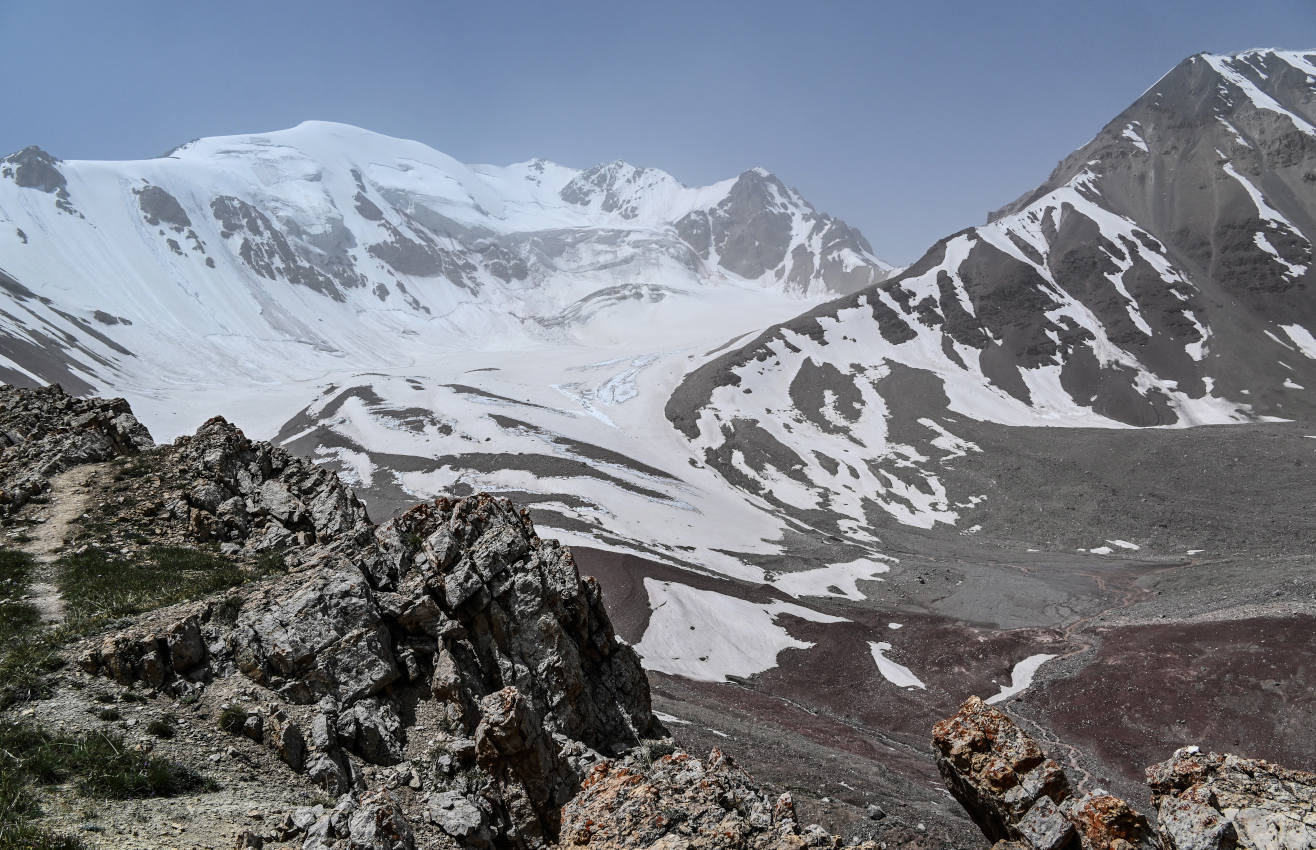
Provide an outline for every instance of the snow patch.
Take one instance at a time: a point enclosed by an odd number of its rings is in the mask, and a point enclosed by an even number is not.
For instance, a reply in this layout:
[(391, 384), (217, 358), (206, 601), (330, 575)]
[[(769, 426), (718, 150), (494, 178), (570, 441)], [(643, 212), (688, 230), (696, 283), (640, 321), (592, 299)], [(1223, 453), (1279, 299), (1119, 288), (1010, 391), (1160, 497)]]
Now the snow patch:
[(907, 667), (889, 659), (885, 656), (885, 652), (892, 650), (892, 644), (885, 642), (869, 642), (871, 652), (880, 673), (886, 680), (902, 688), (913, 688), (926, 689), (926, 685)]
[(1034, 676), (1041, 665), (1057, 656), (1053, 654), (1037, 654), (1028, 657), (1013, 666), (1010, 686), (1003, 686), (997, 694), (984, 700), (989, 704), (995, 704), (1003, 701), (1022, 692), (1032, 684)]
[(1286, 334), (1305, 356), (1311, 359), (1316, 359), (1316, 339), (1310, 331), (1298, 324), (1280, 326)]
[(788, 649), (809, 649), (815, 644), (795, 639), (776, 621), (781, 615), (789, 615), (817, 623), (840, 623), (846, 619), (823, 614), (801, 606), (779, 601), (764, 603), (753, 602), (712, 591), (695, 589), (686, 585), (646, 578), (644, 582), (652, 612), (648, 626), (640, 642), (634, 646), (646, 669), (707, 682), (726, 681), (730, 676), (745, 677), (776, 667), (778, 655)]
[(1141, 136), (1135, 130), (1132, 122), (1122, 130), (1121, 136), (1130, 140), (1139, 149), (1145, 153), (1149, 152), (1148, 146)]
[(788, 573), (780, 573), (770, 580), (773, 586), (794, 597), (840, 597), (859, 602), (867, 597), (858, 589), (858, 582), (876, 580), (877, 576), (891, 571), (889, 565), (862, 558), (850, 562), (840, 563), (810, 570)]

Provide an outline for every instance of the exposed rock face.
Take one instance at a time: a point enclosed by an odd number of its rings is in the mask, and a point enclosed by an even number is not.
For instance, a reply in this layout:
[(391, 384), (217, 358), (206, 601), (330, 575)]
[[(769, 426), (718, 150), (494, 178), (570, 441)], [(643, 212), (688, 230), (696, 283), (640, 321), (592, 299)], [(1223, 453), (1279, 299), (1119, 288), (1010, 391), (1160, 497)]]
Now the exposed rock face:
[(597, 581), (580, 577), (569, 551), (555, 541), (540, 541), (526, 512), (504, 499), (478, 496), (419, 505), (379, 528), (380, 556), (370, 568), (372, 583), (409, 634), (440, 636), (440, 650), (434, 661), (433, 691), (450, 701), (454, 717), (468, 721), (479, 714), (465, 694), (485, 694), (515, 686), (552, 733), (567, 735), (605, 753), (619, 745), (626, 748), (662, 729), (650, 712), (647, 682), (635, 652), (615, 637)]
[[(1309, 290), (1316, 277), (1316, 112), (1316, 54), (1262, 50), (1229, 56), (1197, 55), (1182, 62), (1057, 168), (1049, 180), (985, 224), (947, 236), (905, 271), (766, 330), (688, 372), (665, 405), (667, 418), (688, 437), (695, 453), (736, 487), (771, 502), (783, 475), (808, 491), (810, 526), (839, 536), (848, 522), (870, 523), (879, 510), (900, 522), (923, 527), (956, 520), (958, 511), (939, 480), (942, 454), (924, 420), (952, 413), (1009, 425), (1190, 425), (1240, 421), (1264, 415), (1302, 420), (1316, 415), (1316, 302)], [(742, 220), (746, 246), (732, 242), (746, 273), (761, 265), (774, 238), (770, 205), (762, 215)], [(700, 219), (681, 231), (693, 246), (709, 244), (710, 224)], [(832, 411), (811, 398), (826, 391), (839, 401)], [(797, 519), (805, 513), (779, 500), (780, 513)]]
[[(351, 556), (373, 548), (373, 528), (363, 504), (332, 472), (265, 443), (253, 442), (227, 421), (217, 417), (205, 423), (196, 434), (136, 456), (131, 462), (118, 464), (95, 482), (94, 513), (105, 519), (76, 542), (121, 552), (139, 550), (143, 543), (178, 545), (201, 544), (218, 545), (222, 555), (245, 559), (276, 551), (293, 564), (307, 561), (328, 550)], [(72, 460), (105, 459), (127, 451), (114, 442), (118, 435), (111, 432), (94, 453), (81, 448), (88, 436), (73, 444)], [(41, 391), (16, 391), (42, 403)], [(27, 459), (20, 457), (14, 467), (22, 468)]]
[(561, 843), (563, 847), (615, 848), (752, 848), (757, 850), (839, 846), (839, 841), (815, 824), (801, 830), (790, 793), (772, 798), (726, 755), (715, 749), (705, 762), (681, 752), (663, 756), (646, 768), (635, 763), (603, 762), (593, 767), (580, 794), (563, 809)]
[(1061, 848), (1091, 850), (1144, 848), (1148, 850), (1231, 850), (1238, 848), (1289, 850), (1316, 848), (1316, 773), (1290, 770), (1264, 761), (1201, 752), (1195, 747), (1182, 748), (1171, 759), (1147, 769), (1147, 780), (1159, 811), (1156, 829), (1124, 800), (1099, 791), (1075, 799), (1064, 774), (1030, 737), (1001, 712), (972, 697), (956, 715), (934, 726), (933, 737), (939, 768), (952, 793), (998, 849), (1057, 850)]
[(412, 828), (402, 812), (403, 806), (397, 799), (386, 791), (374, 791), (355, 797), (346, 795), (334, 809), (328, 812), (316, 811), (301, 815), (301, 819), (315, 818), (304, 830), (303, 850), (326, 850), (343, 847), (366, 850), (414, 850), (416, 843)]
[(934, 726), (933, 743), (938, 753), (937, 765), (951, 792), (992, 842), (1015, 842), (1034, 850), (1088, 850), (1152, 848), (1160, 846), (1148, 821), (1119, 799), (1099, 792), (1076, 799), (1064, 771), (1005, 714), (972, 696), (956, 715)]
[(1214, 753), (1202, 754), (1195, 746), (1178, 750), (1171, 759), (1147, 769), (1147, 778), (1157, 809), (1160, 832), (1167, 850), (1223, 850), (1234, 847), (1267, 850), (1316, 847), (1316, 773), (1287, 769), (1267, 762)]
[(1070, 799), (1072, 794), (1067, 777), (1057, 764), (1046, 757), (1037, 743), (1000, 711), (973, 697), (968, 700), (957, 714), (933, 727), (933, 742), (938, 751), (937, 766), (952, 793), (991, 841), (1026, 839), (1021, 824), (1037, 838), (1048, 832), (1056, 833), (1051, 846), (1065, 846), (1059, 842), (1063, 835), (1072, 840), (1074, 827), (1051, 829), (1057, 805)]
[(76, 465), (109, 460), (122, 455), (130, 455), (152, 448), (154, 444), (148, 431), (132, 414), (127, 402), (122, 399), (82, 399), (69, 396), (57, 385), (31, 390), (0, 384), (0, 516), (7, 516), (47, 489), (50, 476)]
[(61, 161), (37, 146), (30, 146), (0, 159), (0, 177), (12, 179), (18, 187), (42, 192), (56, 196), (55, 205), (60, 211), (71, 214), (78, 214), (71, 202), (67, 187), (67, 179), (58, 167)]
[(306, 461), (268, 443), (252, 441), (220, 416), (204, 423), (194, 436), (181, 438), (173, 445), (172, 482), (180, 489), (167, 509), (177, 517), (185, 514), (197, 540), (231, 542), (251, 551), (320, 545), (351, 554), (371, 547), (373, 527), (363, 503), (330, 471)]
[[(216, 510), (232, 498), (263, 509), (271, 527), (295, 531), (305, 548), (289, 550), (295, 573), (233, 592), (224, 599), (185, 604), (143, 617), (138, 626), (93, 642), (80, 658), (85, 670), (182, 694), (221, 677), (238, 674), (264, 688), (268, 698), (250, 736), (277, 750), (284, 761), (338, 795), (368, 787), (366, 765), (411, 770), (430, 802), (410, 813), (462, 841), (516, 847), (545, 845), (557, 839), (561, 806), (574, 796), (589, 765), (666, 733), (650, 711), (648, 684), (634, 651), (616, 639), (595, 581), (580, 577), (567, 549), (538, 537), (524, 510), (488, 496), (420, 505), (375, 530), (331, 473), (319, 486), (305, 465), (264, 444), (249, 442), (223, 421), (212, 421), (177, 451), (179, 465), (205, 472), (187, 498), (196, 510)], [(401, 837), (387, 847), (409, 846)]]

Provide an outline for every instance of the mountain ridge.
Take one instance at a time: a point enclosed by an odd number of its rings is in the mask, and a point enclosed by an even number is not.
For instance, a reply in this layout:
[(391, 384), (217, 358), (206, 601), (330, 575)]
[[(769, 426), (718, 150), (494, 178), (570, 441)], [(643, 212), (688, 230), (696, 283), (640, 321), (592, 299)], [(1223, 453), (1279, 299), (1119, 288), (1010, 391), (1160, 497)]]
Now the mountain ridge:
[[(1228, 57), (1196, 56), (1182, 62), (1057, 168), (1047, 182), (991, 216), (988, 223), (949, 235), (899, 275), (811, 309), (689, 373), (665, 406), (668, 419), (733, 484), (757, 495), (775, 494), (779, 510), (801, 518), (820, 507), (844, 523), (869, 522), (872, 507), (912, 524), (954, 523), (962, 510), (939, 483), (939, 468), (966, 452), (956, 422), (980, 420), (1011, 426), (1119, 427), (1168, 426), (1311, 418), (1316, 411), (1309, 389), (1316, 380), (1316, 305), (1308, 295), (1316, 229), (1316, 133), (1304, 117), (1316, 102), (1316, 53), (1260, 52)], [(806, 398), (804, 387), (820, 384), (831, 405)]]

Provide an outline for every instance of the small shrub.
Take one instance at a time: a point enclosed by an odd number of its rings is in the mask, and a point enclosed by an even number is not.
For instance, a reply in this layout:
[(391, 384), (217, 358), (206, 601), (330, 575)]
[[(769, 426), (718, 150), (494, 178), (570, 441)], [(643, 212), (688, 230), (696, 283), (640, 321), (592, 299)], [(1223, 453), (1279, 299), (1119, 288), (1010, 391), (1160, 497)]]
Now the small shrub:
[(250, 713), (239, 707), (233, 706), (223, 710), (218, 721), (219, 728), (226, 733), (233, 735), (241, 735)]
[(62, 667), (64, 662), (58, 651), (63, 638), (61, 632), (37, 632), (0, 643), (0, 709), (8, 708), (16, 703), (45, 697), (50, 692), (46, 676)]
[(145, 731), (149, 734), (159, 738), (166, 739), (173, 738), (175, 734), (175, 729), (172, 721), (170, 717), (165, 717), (152, 719), (145, 727)]
[(116, 702), (116, 698), (112, 694), (104, 693), (97, 693), (94, 698), (96, 702), (107, 704)]
[(113, 480), (117, 482), (135, 479), (146, 476), (154, 471), (153, 465), (150, 458), (140, 455), (122, 463), (122, 468), (115, 473)]
[(138, 704), (145, 703), (149, 700), (146, 696), (134, 691), (126, 691), (119, 696), (120, 702), (127, 703), (133, 703)]
[(53, 832), (45, 828), (26, 823), (12, 823), (0, 821), (0, 850), (87, 850), (87, 846), (79, 838)]
[(282, 575), (287, 573), (287, 567), (283, 553), (274, 551), (266, 551), (259, 556), (254, 565), (254, 573), (256, 578), (262, 578), (274, 575)]
[(121, 713), (116, 708), (104, 708), (96, 712), (96, 716), (103, 721), (112, 722), (122, 719)]
[(39, 614), (33, 606), (21, 599), (26, 592), (33, 564), (31, 556), (19, 551), (0, 549), (0, 642), (30, 634), (40, 623)]

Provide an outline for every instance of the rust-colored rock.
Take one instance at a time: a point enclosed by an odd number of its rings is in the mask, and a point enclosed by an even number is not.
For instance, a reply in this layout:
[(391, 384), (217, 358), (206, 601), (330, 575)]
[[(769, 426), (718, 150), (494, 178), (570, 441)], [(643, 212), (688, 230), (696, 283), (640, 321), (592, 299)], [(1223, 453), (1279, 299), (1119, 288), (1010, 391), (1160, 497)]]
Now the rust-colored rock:
[(691, 850), (793, 850), (841, 847), (839, 840), (818, 826), (799, 827), (789, 793), (773, 798), (726, 755), (715, 749), (705, 761), (680, 752), (661, 757), (650, 765), (605, 761), (594, 766), (583, 782), (581, 791), (562, 811), (561, 847), (595, 850), (638, 850), (642, 848), (687, 848)]
[(1069, 808), (1068, 817), (1075, 825), (1084, 850), (1154, 850), (1160, 846), (1155, 833), (1147, 818), (1131, 808), (1125, 800), (1108, 794), (1094, 793), (1086, 796), (1076, 802)]
[[(970, 697), (957, 714), (937, 724), (933, 730), (933, 744), (937, 751), (937, 765), (950, 791), (991, 841), (1026, 840), (1018, 826), (1044, 797), (1056, 807), (1071, 797), (1068, 778), (1055, 762), (1047, 758), (1038, 744), (1002, 712), (976, 697)], [(1041, 819), (1045, 813), (1039, 812), (1033, 820)]]

